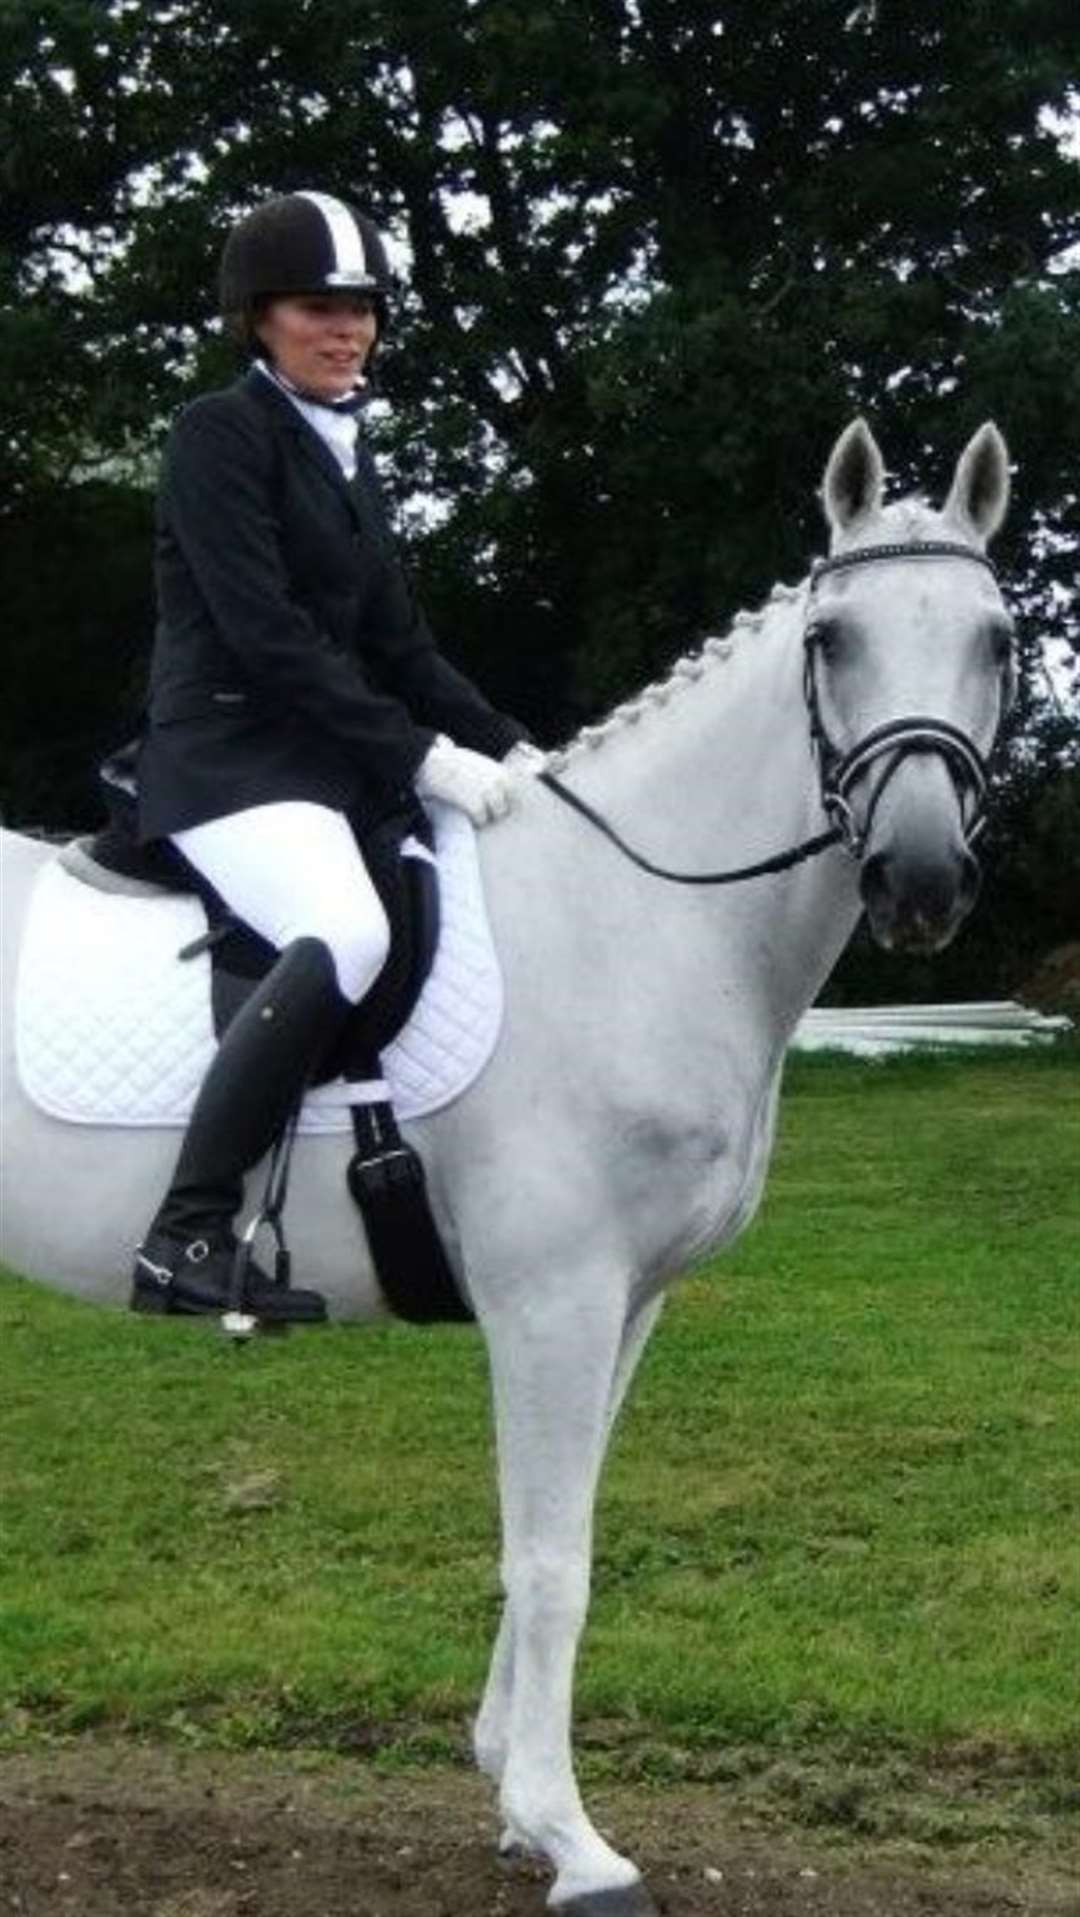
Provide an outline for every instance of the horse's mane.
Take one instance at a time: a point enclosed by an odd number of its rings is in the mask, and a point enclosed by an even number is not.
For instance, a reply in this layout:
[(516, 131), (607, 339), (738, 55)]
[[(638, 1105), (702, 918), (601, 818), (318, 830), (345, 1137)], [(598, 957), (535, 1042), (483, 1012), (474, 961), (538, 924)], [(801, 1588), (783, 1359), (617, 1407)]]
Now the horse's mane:
[(724, 634), (707, 637), (698, 647), (678, 656), (666, 674), (616, 706), (604, 720), (583, 726), (570, 739), (547, 755), (549, 769), (559, 773), (575, 756), (596, 751), (614, 737), (639, 724), (646, 714), (666, 706), (674, 695), (732, 657), (739, 636), (760, 632), (777, 609), (800, 597), (802, 588), (777, 584), (762, 608), (738, 611)]
[[(801, 596), (805, 583), (796, 587), (776, 584), (762, 608), (737, 612), (724, 635), (707, 637), (700, 646), (679, 656), (665, 676), (646, 686), (642, 691), (617, 705), (604, 720), (584, 725), (568, 741), (548, 754), (548, 768), (559, 773), (574, 757), (593, 752), (629, 727), (637, 725), (647, 713), (666, 706), (681, 688), (700, 679), (716, 665), (730, 658), (737, 642), (736, 635), (761, 632), (776, 612)], [(927, 517), (938, 518), (922, 495), (913, 494), (885, 506), (877, 517), (888, 534), (900, 540), (925, 535)]]

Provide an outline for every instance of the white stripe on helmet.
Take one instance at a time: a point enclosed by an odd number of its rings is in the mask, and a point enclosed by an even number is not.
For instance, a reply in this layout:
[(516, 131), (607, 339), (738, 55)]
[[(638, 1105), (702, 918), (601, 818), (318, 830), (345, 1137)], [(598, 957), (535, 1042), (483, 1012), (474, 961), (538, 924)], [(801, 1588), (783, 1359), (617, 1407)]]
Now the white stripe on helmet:
[(314, 205), (325, 221), (330, 238), (334, 267), (325, 277), (327, 287), (374, 287), (374, 276), (368, 267), (361, 233), (349, 208), (335, 197), (315, 191), (301, 190), (299, 195)]

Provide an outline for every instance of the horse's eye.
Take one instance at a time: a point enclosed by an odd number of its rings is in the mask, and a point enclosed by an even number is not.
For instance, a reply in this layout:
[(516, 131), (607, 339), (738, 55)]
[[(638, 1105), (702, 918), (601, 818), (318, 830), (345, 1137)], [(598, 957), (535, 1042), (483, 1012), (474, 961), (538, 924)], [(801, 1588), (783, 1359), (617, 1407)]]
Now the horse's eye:
[(989, 628), (989, 639), (992, 659), (995, 665), (1000, 668), (1010, 667), (1014, 661), (1015, 632), (1011, 621), (1006, 618), (994, 619)]
[(1007, 712), (1014, 702), (1017, 688), (1016, 638), (1014, 624), (1005, 614), (992, 619), (988, 624), (987, 631), (988, 648), (993, 666), (1000, 678), (1001, 712)]
[(814, 646), (824, 662), (828, 663), (835, 660), (840, 650), (842, 635), (842, 631), (838, 621), (824, 618), (815, 622), (811, 635)]

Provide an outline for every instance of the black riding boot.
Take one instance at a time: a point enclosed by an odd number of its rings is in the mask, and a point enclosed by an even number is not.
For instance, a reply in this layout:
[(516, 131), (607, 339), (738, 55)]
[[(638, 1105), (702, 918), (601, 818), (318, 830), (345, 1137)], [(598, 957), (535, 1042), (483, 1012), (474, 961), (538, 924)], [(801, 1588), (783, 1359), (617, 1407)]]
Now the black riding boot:
[[(169, 1190), (136, 1257), (131, 1304), (135, 1310), (178, 1313), (220, 1313), (228, 1307), (236, 1243), (232, 1222), (242, 1200), (244, 1175), (269, 1150), (287, 1122), (315, 1066), (350, 1009), (337, 985), (332, 956), (323, 940), (302, 937), (288, 947), (227, 1028), (198, 1094)], [(326, 1304), (320, 1293), (277, 1286), (252, 1264), (245, 1279), (244, 1305), (255, 1317), (276, 1322), (324, 1320)]]

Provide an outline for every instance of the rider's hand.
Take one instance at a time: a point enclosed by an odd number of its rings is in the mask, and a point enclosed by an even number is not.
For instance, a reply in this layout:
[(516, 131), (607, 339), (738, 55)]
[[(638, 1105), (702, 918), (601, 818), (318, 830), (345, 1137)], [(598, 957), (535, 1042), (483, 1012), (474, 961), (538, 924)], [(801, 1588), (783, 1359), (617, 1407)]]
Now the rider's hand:
[(476, 826), (503, 817), (513, 805), (513, 779), (502, 764), (470, 749), (457, 746), (439, 734), (415, 776), (415, 789), (420, 797), (440, 800), (464, 810)]

